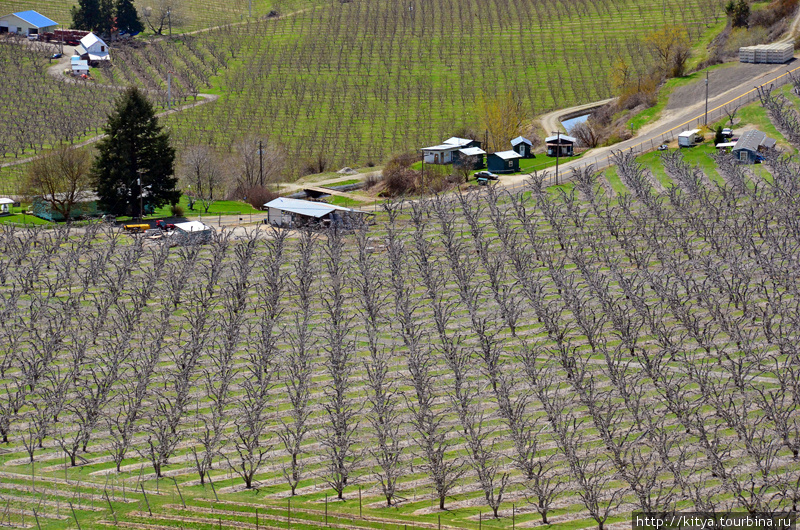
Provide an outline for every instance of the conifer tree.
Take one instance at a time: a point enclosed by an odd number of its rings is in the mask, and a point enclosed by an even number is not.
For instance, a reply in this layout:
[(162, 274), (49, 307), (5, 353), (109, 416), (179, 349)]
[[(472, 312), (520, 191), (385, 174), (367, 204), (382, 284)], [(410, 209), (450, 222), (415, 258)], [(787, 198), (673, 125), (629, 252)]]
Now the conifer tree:
[(168, 204), (177, 204), (181, 193), (176, 189), (177, 179), (174, 175), (175, 150), (170, 144), (169, 134), (159, 124), (152, 105), (137, 88), (132, 87), (119, 99), (105, 129), (106, 135), (98, 144), (98, 154), (93, 167), (95, 186), (105, 212), (117, 214), (143, 215), (139, 203), (155, 208)]
[(119, 31), (131, 34), (135, 34), (141, 32), (144, 28), (132, 0), (117, 0), (116, 5), (116, 26)]

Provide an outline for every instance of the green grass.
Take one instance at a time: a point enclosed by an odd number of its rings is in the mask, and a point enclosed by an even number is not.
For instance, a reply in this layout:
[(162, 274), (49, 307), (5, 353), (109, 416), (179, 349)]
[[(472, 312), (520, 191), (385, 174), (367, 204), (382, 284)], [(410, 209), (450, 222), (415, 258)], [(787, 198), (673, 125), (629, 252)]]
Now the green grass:
[[(217, 103), (191, 111), (191, 118), (175, 115), (169, 120), (177, 137), (186, 142), (213, 141), (223, 146), (246, 122), (251, 132), (279, 139), (289, 151), (298, 154), (288, 159), (290, 174), (297, 175), (309, 159), (324, 155), (332, 167), (367, 165), (387, 159), (391, 154), (419, 147), (452, 135), (458, 128), (479, 126), (474, 102), (482, 91), (492, 95), (518, 89), (525, 114), (531, 117), (542, 110), (610, 97), (605, 77), (610, 58), (603, 51), (615, 41), (624, 52), (623, 40), (656, 28), (666, 20), (691, 27), (693, 36), (699, 38), (715, 20), (705, 8), (677, 7), (678, 0), (667, 0), (665, 7), (641, 0), (631, 0), (617, 10), (595, 12), (595, 3), (584, 10), (543, 10), (538, 4), (527, 10), (510, 4), (503, 32), (495, 31), (478, 0), (461, 5), (457, 13), (474, 13), (467, 31), (457, 21), (456, 12), (436, 2), (428, 6), (425, 17), (399, 14), (389, 0), (378, 0), (366, 12), (361, 2), (337, 3), (245, 30), (237, 38), (244, 40), (234, 59), (212, 79), (213, 88), (225, 94)], [(551, 62), (538, 52), (545, 42), (570, 42), (561, 49), (575, 60)], [(233, 36), (217, 33), (210, 37), (218, 48), (226, 49)], [(508, 54), (509, 38), (528, 49), (527, 54)], [(375, 39), (384, 32), (385, 20), (392, 20), (392, 39)], [(494, 59), (502, 53), (506, 58), (502, 65)], [(443, 24), (430, 24), (426, 21), (442, 19)]]
[(50, 222), (32, 215), (19, 213), (15, 213), (7, 216), (0, 216), (0, 224), (34, 225), (50, 225)]
[(335, 195), (333, 195), (325, 199), (325, 201), (333, 205), (345, 207), (356, 208), (365, 204), (361, 201), (346, 197)]
[(629, 192), (626, 186), (622, 182), (618, 176), (616, 166), (608, 167), (603, 173), (604, 178), (605, 177), (613, 191), (618, 195), (628, 194)]

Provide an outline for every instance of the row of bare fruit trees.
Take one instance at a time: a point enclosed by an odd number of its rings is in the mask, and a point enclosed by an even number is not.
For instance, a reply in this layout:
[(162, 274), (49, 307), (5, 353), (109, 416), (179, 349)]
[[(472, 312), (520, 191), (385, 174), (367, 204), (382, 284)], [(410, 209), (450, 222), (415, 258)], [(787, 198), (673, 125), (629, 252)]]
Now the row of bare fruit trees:
[(548, 192), (536, 176), (524, 192), (485, 191), (386, 207), (377, 225), (353, 232), (255, 232), (239, 239), (220, 232), (209, 245), (169, 248), (101, 229), (5, 230), (0, 234), (0, 434), (10, 450), (45, 466), (66, 457), (71, 465), (106, 462), (123, 472), (148, 463), (153, 478), (169, 470), (230, 490), (277, 483), (296, 495), (308, 492), (307, 479), (321, 479), (342, 499), (355, 484), (373, 484), (390, 506), (427, 491), (441, 508), (479, 498), (499, 517), (515, 502), (547, 519), (593, 518), (601, 528), (609, 516), (633, 510), (664, 511), (684, 501), (709, 512), (735, 506), (751, 512), (796, 508), (800, 495), (798, 475), (800, 378), (797, 247), (800, 239), (796, 202), (800, 185), (800, 168), (786, 160), (771, 161), (774, 183), (756, 182), (729, 158), (718, 157), (726, 186), (711, 190), (706, 176), (676, 156), (663, 161), (677, 188), (658, 194), (649, 176), (630, 156), (618, 156), (619, 175), (633, 193), (609, 200), (589, 170), (575, 175), (575, 193)]

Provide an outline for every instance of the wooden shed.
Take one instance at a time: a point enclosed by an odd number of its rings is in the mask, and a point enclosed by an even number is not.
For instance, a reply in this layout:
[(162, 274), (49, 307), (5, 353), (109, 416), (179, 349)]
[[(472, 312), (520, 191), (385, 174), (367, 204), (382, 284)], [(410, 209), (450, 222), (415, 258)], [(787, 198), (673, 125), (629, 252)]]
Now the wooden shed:
[(287, 228), (293, 228), (312, 225), (327, 226), (332, 225), (341, 226), (347, 228), (361, 223), (367, 213), (362, 211), (321, 202), (315, 202), (285, 197), (280, 197), (263, 205), (268, 213), (267, 222), (272, 225)]
[(535, 158), (533, 151), (533, 146), (532, 142), (528, 139), (519, 135), (518, 137), (511, 140), (512, 150), (513, 150), (522, 156), (522, 158)]
[(519, 161), (522, 157), (520, 154), (513, 150), (512, 150), (489, 154), (487, 157), (487, 162), (488, 170), (494, 173), (511, 173), (520, 172)]

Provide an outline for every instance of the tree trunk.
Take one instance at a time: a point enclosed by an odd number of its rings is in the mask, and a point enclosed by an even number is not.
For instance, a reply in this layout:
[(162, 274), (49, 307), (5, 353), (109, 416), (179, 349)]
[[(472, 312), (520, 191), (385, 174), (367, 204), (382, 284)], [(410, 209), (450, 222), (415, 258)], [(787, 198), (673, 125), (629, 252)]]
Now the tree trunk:
[(440, 496), (439, 499), (439, 506), (440, 510), (444, 510), (445, 508), (445, 496)]

